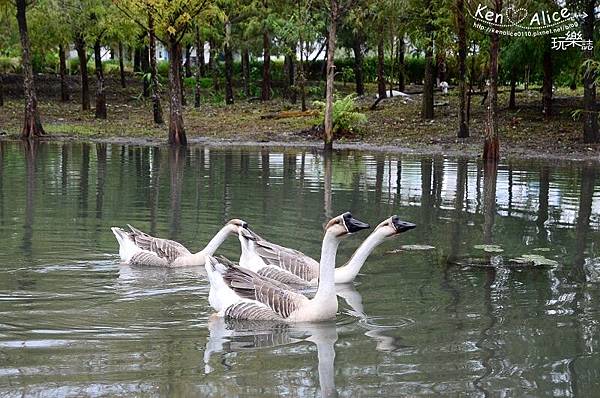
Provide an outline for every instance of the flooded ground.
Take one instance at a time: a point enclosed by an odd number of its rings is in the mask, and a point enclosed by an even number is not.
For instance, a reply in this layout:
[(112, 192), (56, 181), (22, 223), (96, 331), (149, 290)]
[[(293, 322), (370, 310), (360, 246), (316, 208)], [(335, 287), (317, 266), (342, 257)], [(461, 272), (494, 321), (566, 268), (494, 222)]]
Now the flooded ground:
[[(294, 148), (218, 149), (194, 145), (185, 150), (103, 144), (41, 144), (28, 148), (19, 143), (0, 143), (0, 396), (212, 395), (217, 396), (385, 396), (433, 394), (594, 396), (600, 373), (599, 336), (600, 308), (600, 168), (586, 163), (511, 161), (492, 169), (468, 159), (375, 154), (344, 150), (323, 158), (322, 152)], [(335, 321), (318, 324), (281, 325), (233, 323), (211, 317), (205, 273), (202, 267), (172, 270), (137, 268), (119, 265), (118, 247), (109, 227), (131, 224), (150, 233), (180, 241), (193, 250), (200, 250), (228, 218), (243, 218), (263, 237), (318, 257), (323, 223), (345, 210), (374, 225), (395, 213), (419, 227), (381, 245), (371, 256), (353, 286), (339, 287), (340, 312)], [(338, 253), (338, 263), (343, 264), (369, 232), (345, 239)], [(233, 259), (239, 258), (239, 242), (231, 238), (219, 252)]]

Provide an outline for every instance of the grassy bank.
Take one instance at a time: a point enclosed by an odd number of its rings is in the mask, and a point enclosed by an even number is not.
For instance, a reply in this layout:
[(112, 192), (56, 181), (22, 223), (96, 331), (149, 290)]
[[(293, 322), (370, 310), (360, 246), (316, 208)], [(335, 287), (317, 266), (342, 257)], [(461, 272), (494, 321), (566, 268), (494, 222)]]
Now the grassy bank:
[[(482, 146), (483, 122), (487, 104), (481, 104), (481, 96), (473, 96), (471, 114), (471, 138), (460, 140), (456, 138), (458, 99), (452, 91), (447, 95), (436, 94), (436, 118), (431, 121), (420, 120), (421, 95), (415, 94), (412, 101), (399, 98), (387, 99), (379, 103), (375, 110), (370, 110), (376, 86), (367, 86), (369, 94), (359, 100), (359, 108), (367, 115), (367, 122), (356, 132), (346, 137), (340, 137), (337, 142), (349, 142), (417, 149), (426, 148), (452, 152), (478, 153)], [(77, 80), (74, 76), (71, 85), (73, 100), (62, 104), (58, 97), (58, 80), (53, 76), (38, 76), (39, 104), (45, 129), (50, 136), (67, 135), (82, 139), (136, 139), (167, 140), (167, 125), (157, 126), (152, 123), (152, 101), (139, 95), (142, 86), (131, 79), (127, 89), (121, 89), (117, 81), (110, 79), (107, 90), (108, 120), (94, 120), (93, 110), (84, 112), (80, 110)], [(582, 107), (581, 92), (562, 89), (555, 91), (554, 114), (549, 120), (545, 120), (541, 111), (541, 95), (538, 89), (517, 92), (517, 110), (508, 110), (508, 88), (502, 88), (499, 98), (502, 154), (591, 158), (600, 155), (600, 145), (584, 145), (581, 139), (581, 122), (573, 119), (573, 110)], [(203, 105), (199, 108), (186, 106), (184, 117), (187, 134), (191, 140), (202, 137), (207, 139), (262, 142), (271, 141), (285, 142), (298, 141), (318, 142), (319, 137), (309, 131), (316, 123), (315, 116), (306, 116), (277, 119), (263, 117), (284, 110), (298, 110), (300, 105), (277, 99), (264, 103), (237, 98), (235, 105), (226, 106), (207, 90), (203, 94)], [(4, 107), (0, 108), (0, 131), (7, 135), (18, 135), (21, 127), (23, 104), (17, 80), (5, 79), (5, 89), (8, 93)], [(337, 91), (341, 94), (351, 92), (353, 86), (340, 84)], [(168, 120), (168, 104), (164, 95), (163, 104), (165, 116)], [(193, 103), (192, 91), (188, 90), (188, 104)], [(409, 87), (406, 91), (419, 91), (420, 87)]]

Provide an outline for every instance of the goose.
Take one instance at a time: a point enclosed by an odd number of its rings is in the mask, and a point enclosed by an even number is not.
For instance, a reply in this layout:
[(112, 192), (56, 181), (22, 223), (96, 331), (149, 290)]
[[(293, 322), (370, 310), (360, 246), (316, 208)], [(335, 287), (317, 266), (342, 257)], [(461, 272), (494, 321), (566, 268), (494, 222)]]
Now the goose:
[(347, 212), (332, 219), (326, 224), (321, 253), (321, 266), (319, 272), (319, 284), (315, 296), (311, 299), (293, 290), (286, 289), (280, 285), (248, 269), (236, 266), (231, 263), (218, 261), (212, 256), (207, 257), (207, 261), (205, 266), (210, 284), (209, 303), (217, 312), (218, 316), (235, 319), (263, 320), (293, 322), (304, 322), (321, 321), (334, 318), (338, 308), (337, 298), (335, 290), (334, 273), (335, 256), (341, 239), (351, 234), (371, 226), (354, 218), (351, 213)]
[[(307, 256), (301, 253), (299, 255), (289, 251), (275, 251), (272, 246), (267, 246), (261, 238), (253, 239), (251, 232), (239, 234), (242, 250), (240, 261), (240, 266), (272, 279), (288, 284), (306, 286), (314, 286), (318, 283), (319, 269), (319, 263), (308, 257), (311, 261), (307, 261)], [(380, 244), (386, 240), (416, 227), (413, 223), (402, 221), (396, 214), (381, 222), (359, 247), (348, 262), (334, 271), (335, 284), (351, 283), (360, 271), (370, 253)]]
[(209, 242), (204, 249), (196, 253), (192, 253), (180, 243), (172, 240), (157, 238), (147, 234), (128, 224), (130, 231), (126, 231), (117, 227), (112, 227), (111, 229), (119, 244), (119, 254), (123, 263), (131, 265), (136, 265), (162, 267), (178, 267), (198, 265), (201, 266), (205, 264), (207, 256), (212, 256), (221, 244), (226, 240), (229, 235), (238, 234), (239, 229), (247, 229), (248, 225), (245, 221), (238, 219), (232, 219), (223, 226)]

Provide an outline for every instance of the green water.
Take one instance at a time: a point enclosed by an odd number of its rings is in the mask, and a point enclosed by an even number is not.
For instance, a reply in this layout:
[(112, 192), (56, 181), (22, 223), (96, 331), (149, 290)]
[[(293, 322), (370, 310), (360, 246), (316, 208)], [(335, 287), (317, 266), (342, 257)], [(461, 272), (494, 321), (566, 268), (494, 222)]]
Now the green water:
[[(580, 163), (504, 162), (495, 170), (486, 170), (474, 160), (340, 152), (324, 159), (320, 152), (297, 149), (190, 147), (187, 151), (114, 145), (42, 144), (27, 149), (19, 143), (0, 142), (0, 396), (9, 396), (329, 396), (354, 397), (450, 394), (480, 396), (594, 396), (600, 379), (600, 343), (600, 167)], [(233, 324), (212, 317), (203, 267), (173, 270), (135, 268), (119, 265), (118, 246), (109, 228), (130, 223), (150, 233), (177, 240), (198, 251), (228, 218), (243, 218), (263, 237), (318, 257), (325, 220), (347, 210), (373, 226), (394, 213), (419, 227), (381, 245), (371, 256), (353, 286), (340, 287), (340, 311), (335, 322), (297, 325)], [(531, 253), (557, 262), (553, 266), (519, 268), (463, 266), (475, 262), (500, 264)], [(337, 255), (344, 262), (368, 233), (346, 238)], [(239, 258), (239, 242), (231, 238), (219, 252), (233, 259)], [(474, 245), (496, 244), (504, 251), (487, 255)], [(432, 250), (401, 250), (401, 245), (430, 245)]]

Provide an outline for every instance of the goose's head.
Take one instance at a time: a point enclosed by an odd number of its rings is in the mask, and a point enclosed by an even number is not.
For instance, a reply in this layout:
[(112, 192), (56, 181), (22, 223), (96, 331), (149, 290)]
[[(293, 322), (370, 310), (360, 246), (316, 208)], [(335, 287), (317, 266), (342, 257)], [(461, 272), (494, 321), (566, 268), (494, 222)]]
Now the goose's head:
[(333, 218), (326, 224), (325, 229), (325, 235), (330, 234), (339, 239), (361, 230), (370, 228), (370, 225), (359, 220), (353, 217), (349, 211), (338, 216)]
[(248, 223), (240, 219), (232, 219), (227, 222), (226, 226), (229, 230), (231, 234), (238, 234), (241, 228), (242, 229), (248, 230)]
[(413, 229), (417, 226), (413, 223), (401, 220), (397, 215), (394, 215), (380, 223), (375, 229), (375, 231), (379, 231), (383, 233), (385, 237), (393, 237), (398, 235), (409, 230)]

